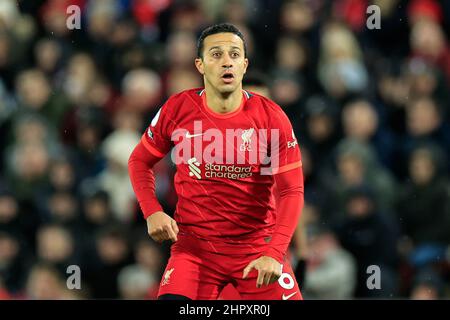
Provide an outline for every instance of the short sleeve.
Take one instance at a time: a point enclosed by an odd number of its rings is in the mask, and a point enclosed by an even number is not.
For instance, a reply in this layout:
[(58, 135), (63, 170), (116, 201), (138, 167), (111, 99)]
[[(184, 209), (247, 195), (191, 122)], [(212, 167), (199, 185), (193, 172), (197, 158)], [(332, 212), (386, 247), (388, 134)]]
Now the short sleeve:
[(162, 158), (169, 152), (172, 146), (171, 135), (170, 133), (173, 121), (168, 113), (169, 108), (167, 103), (160, 108), (152, 120), (150, 124), (147, 128), (145, 132), (142, 136), (141, 141), (146, 149), (155, 156)]
[(270, 140), (270, 169), (272, 174), (282, 173), (302, 166), (301, 154), (297, 139), (294, 133), (291, 122), (282, 109), (278, 107), (279, 108), (274, 109), (273, 114), (271, 117)]

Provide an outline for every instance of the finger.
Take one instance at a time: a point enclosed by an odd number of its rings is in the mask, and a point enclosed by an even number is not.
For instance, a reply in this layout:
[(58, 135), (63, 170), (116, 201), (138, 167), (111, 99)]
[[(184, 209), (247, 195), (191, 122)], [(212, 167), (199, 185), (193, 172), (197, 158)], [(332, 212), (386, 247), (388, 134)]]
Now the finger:
[(160, 236), (158, 235), (160, 234), (153, 234), (151, 237), (155, 242), (160, 243), (162, 242), (162, 240)]
[(269, 279), (266, 285), (270, 285), (275, 282), (275, 276), (272, 274), (269, 278)]
[(269, 284), (271, 284), (277, 282), (279, 278), (279, 275), (275, 273), (273, 275), (272, 273), (271, 279), (270, 277)]
[(167, 227), (164, 227), (163, 232), (162, 230), (161, 235), (162, 241), (169, 240), (171, 240), (171, 234), (170, 236), (169, 231)]
[(273, 278), (273, 273), (271, 272), (267, 272), (264, 277), (263, 282), (264, 285), (268, 286), (271, 282), (272, 276)]
[(271, 277), (270, 283), (274, 283), (275, 282), (279, 280), (277, 279), (279, 279), (281, 275), (276, 273), (275, 272), (272, 276), (272, 279)]
[(177, 241), (177, 236), (173, 229), (171, 225), (167, 225), (165, 228), (166, 233), (168, 237), (168, 239), (172, 240), (173, 242)]
[(258, 276), (256, 283), (256, 287), (259, 288), (263, 285), (265, 274), (266, 276), (266, 272), (264, 271), (260, 270), (259, 269)]
[(160, 243), (164, 241), (163, 235), (161, 234), (165, 231), (161, 228), (158, 228), (153, 230), (149, 233), (152, 239), (157, 242)]
[(177, 225), (177, 223), (173, 218), (171, 221), (172, 227), (175, 233), (177, 234), (179, 233), (179, 229)]
[(165, 239), (164, 232), (166, 231), (162, 230), (158, 230), (155, 235), (156, 238), (158, 243), (162, 243)]
[(282, 266), (279, 267), (281, 268), (274, 267), (273, 270), (272, 275), (270, 280), (270, 284), (276, 282), (280, 277), (282, 273)]
[(256, 263), (256, 261), (254, 260), (251, 262), (250, 262), (244, 270), (243, 273), (243, 279), (244, 279), (248, 276), (249, 272), (253, 269)]
[(265, 285), (269, 285), (274, 272), (274, 268), (273, 267), (269, 267), (266, 271), (266, 273), (263, 280), (263, 284)]

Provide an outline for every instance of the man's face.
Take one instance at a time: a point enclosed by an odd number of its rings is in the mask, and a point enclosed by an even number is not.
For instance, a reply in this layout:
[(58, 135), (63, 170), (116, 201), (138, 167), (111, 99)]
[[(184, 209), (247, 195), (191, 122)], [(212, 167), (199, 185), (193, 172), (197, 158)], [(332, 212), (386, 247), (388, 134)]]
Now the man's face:
[(245, 57), (243, 40), (240, 37), (232, 33), (218, 33), (204, 38), (203, 55), (203, 59), (198, 58), (194, 61), (198, 70), (204, 77), (205, 85), (209, 84), (219, 92), (224, 94), (233, 92), (241, 87), (242, 78), (246, 71), (248, 65), (248, 61)]

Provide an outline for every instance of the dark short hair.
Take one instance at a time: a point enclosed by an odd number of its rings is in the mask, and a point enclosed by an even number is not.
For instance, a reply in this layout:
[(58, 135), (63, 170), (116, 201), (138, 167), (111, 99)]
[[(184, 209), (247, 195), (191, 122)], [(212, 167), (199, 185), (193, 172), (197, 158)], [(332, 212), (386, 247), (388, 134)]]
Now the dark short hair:
[(205, 38), (211, 35), (221, 33), (232, 33), (238, 36), (242, 39), (244, 46), (244, 55), (246, 58), (246, 45), (243, 34), (241, 32), (238, 28), (233, 25), (229, 23), (223, 23), (219, 24), (213, 25), (203, 30), (197, 42), (197, 57), (199, 58), (203, 58), (203, 52), (204, 42)]

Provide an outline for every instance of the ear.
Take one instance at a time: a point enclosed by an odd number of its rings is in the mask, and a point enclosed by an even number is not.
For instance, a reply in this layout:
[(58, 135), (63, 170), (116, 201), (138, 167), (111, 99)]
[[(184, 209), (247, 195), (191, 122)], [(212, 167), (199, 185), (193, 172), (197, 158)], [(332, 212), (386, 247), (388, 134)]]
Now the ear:
[(196, 58), (195, 61), (195, 65), (197, 69), (201, 75), (204, 75), (204, 69), (203, 60), (200, 58)]
[(245, 58), (244, 61), (244, 75), (246, 73), (249, 63), (249, 62), (248, 58)]

